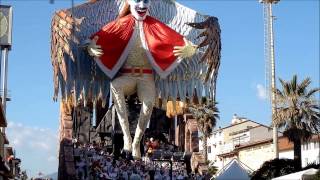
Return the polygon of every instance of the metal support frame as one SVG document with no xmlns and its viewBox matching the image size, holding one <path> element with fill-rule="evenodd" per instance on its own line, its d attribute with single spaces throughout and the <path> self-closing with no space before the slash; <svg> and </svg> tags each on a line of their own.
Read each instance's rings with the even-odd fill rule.
<svg viewBox="0 0 320 180">
<path fill-rule="evenodd" d="M 269 6 L 270 26 L 269 24 L 270 32 L 270 51 L 271 69 L 271 85 L 272 103 L 272 121 L 274 120 L 276 113 L 276 96 L 275 92 L 276 88 L 276 83 L 275 79 L 276 75 L 275 70 L 275 65 L 274 46 L 274 40 L 273 23 L 274 17 L 272 14 L 272 5 L 270 2 Z M 278 128 L 276 123 L 274 121 L 273 123 L 273 137 L 274 153 L 274 157 L 277 158 L 279 157 L 278 148 Z"/>
<path fill-rule="evenodd" d="M 6 47 L 5 47 L 1 49 L 2 58 L 1 59 L 1 85 L 2 93 L 1 95 L 2 99 L 2 103 L 4 114 L 6 114 L 6 110 L 7 92 L 7 84 L 8 66 L 8 55 L 9 49 Z"/>
<path fill-rule="evenodd" d="M 260 0 L 261 3 L 263 3 L 264 19 L 264 37 L 265 41 L 264 45 L 265 50 L 266 72 L 266 83 L 267 91 L 271 97 L 272 118 L 273 130 L 273 146 L 274 158 L 278 158 L 279 157 L 278 146 L 278 127 L 276 123 L 274 122 L 274 118 L 276 114 L 276 96 L 275 92 L 276 88 L 276 83 L 275 76 L 276 78 L 275 65 L 274 40 L 274 32 L 273 25 L 275 17 L 273 15 L 272 9 L 272 5 L 277 3 L 280 1 L 278 0 Z M 271 78 L 271 83 L 270 81 Z"/>
</svg>

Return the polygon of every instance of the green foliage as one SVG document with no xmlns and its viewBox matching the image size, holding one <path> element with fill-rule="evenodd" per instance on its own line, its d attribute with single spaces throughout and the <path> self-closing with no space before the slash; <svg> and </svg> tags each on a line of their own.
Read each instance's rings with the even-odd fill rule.
<svg viewBox="0 0 320 180">
<path fill-rule="evenodd" d="M 312 168 L 316 169 L 320 169 L 320 163 L 318 164 L 314 162 L 312 163 L 308 163 L 306 167 L 305 165 L 304 169 L 303 167 L 302 170 L 306 170 Z"/>
<path fill-rule="evenodd" d="M 210 136 L 211 133 L 213 129 L 216 125 L 217 119 L 219 119 L 219 111 L 217 107 L 216 106 L 217 103 L 207 103 L 209 104 L 196 105 L 192 105 L 188 107 L 189 112 L 191 112 L 193 116 L 197 121 L 199 131 L 206 137 Z"/>
<path fill-rule="evenodd" d="M 308 89 L 311 82 L 310 78 L 305 79 L 299 83 L 298 80 L 297 75 L 294 75 L 291 81 L 286 81 L 279 79 L 283 90 L 276 89 L 275 92 L 277 101 L 276 104 L 276 112 L 273 118 L 273 123 L 284 130 L 283 135 L 289 139 L 289 141 L 294 142 L 294 158 L 297 159 L 298 164 L 301 168 L 301 141 L 307 141 L 311 138 L 313 134 L 316 134 L 320 132 L 320 106 L 319 102 L 315 97 L 316 93 L 320 91 L 320 88 Z"/>
<path fill-rule="evenodd" d="M 316 88 L 309 90 L 309 86 L 311 82 L 310 78 L 306 78 L 299 84 L 296 75 L 294 75 L 291 81 L 285 81 L 280 79 L 282 90 L 277 89 L 275 92 L 277 100 L 277 109 L 276 114 L 273 120 L 280 128 L 284 128 L 284 135 L 288 137 L 290 141 L 294 142 L 302 140 L 307 140 L 311 137 L 313 133 L 320 133 L 320 110 L 319 101 L 315 98 L 315 94 L 320 91 L 320 89 Z"/>
<path fill-rule="evenodd" d="M 256 171 L 252 173 L 252 175 L 251 180 L 269 180 L 273 178 L 296 172 L 300 170 L 301 170 L 298 166 L 298 164 L 296 160 L 288 159 L 272 159 L 274 160 L 267 161 Z"/>
<path fill-rule="evenodd" d="M 216 166 L 209 166 L 208 169 L 208 174 L 211 176 L 215 175 L 217 173 L 218 169 Z"/>
<path fill-rule="evenodd" d="M 190 111 L 195 119 L 196 119 L 197 123 L 198 130 L 202 133 L 203 136 L 201 138 L 203 142 L 203 150 L 204 148 L 203 154 L 206 161 L 207 159 L 207 138 L 209 137 L 213 130 L 216 125 L 217 119 L 219 119 L 219 111 L 217 107 L 216 106 L 217 103 L 207 102 L 207 104 L 193 105 L 192 105 L 188 107 L 189 113 Z M 207 101 L 203 99 L 202 101 Z"/>
<path fill-rule="evenodd" d="M 297 160 L 287 159 L 274 159 L 264 163 L 257 171 L 253 172 L 251 176 L 251 180 L 269 180 L 277 177 L 282 176 L 300 171 L 305 170 L 312 168 L 318 169 L 320 168 L 320 164 L 314 163 L 309 164 L 305 167 L 301 169 L 302 168 L 299 168 Z M 319 170 L 316 175 L 309 180 L 320 180 L 320 175 Z"/>
</svg>

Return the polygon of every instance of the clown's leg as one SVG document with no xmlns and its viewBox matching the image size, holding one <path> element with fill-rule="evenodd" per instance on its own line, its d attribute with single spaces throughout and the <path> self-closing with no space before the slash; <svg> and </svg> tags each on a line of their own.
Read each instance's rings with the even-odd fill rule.
<svg viewBox="0 0 320 180">
<path fill-rule="evenodd" d="M 125 95 L 130 95 L 134 93 L 136 88 L 136 82 L 134 78 L 131 78 L 127 76 L 121 76 L 114 79 L 111 83 L 111 90 L 113 94 L 113 98 L 119 121 L 123 134 L 124 145 L 123 150 L 132 152 L 132 139 L 130 133 L 128 118 L 126 104 L 125 99 Z"/>
<path fill-rule="evenodd" d="M 140 100 L 142 104 L 138 122 L 132 146 L 132 156 L 136 159 L 141 159 L 140 144 L 140 142 L 144 133 L 151 116 L 155 100 L 155 95 L 156 97 L 155 90 L 155 84 L 152 76 L 147 76 L 149 77 L 140 78 L 137 82 L 137 92 L 139 99 Z"/>
</svg>

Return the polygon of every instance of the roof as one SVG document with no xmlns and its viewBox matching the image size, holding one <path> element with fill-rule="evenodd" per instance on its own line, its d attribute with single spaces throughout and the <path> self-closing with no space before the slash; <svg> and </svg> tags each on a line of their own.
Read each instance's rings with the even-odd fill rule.
<svg viewBox="0 0 320 180">
<path fill-rule="evenodd" d="M 234 150 L 230 152 L 219 154 L 218 156 L 222 157 L 226 157 L 235 155 L 239 152 L 238 151 L 244 148 L 246 148 L 254 146 L 268 143 L 272 143 L 273 140 L 269 138 L 270 139 L 266 139 L 261 141 L 252 142 L 240 145 L 241 146 L 236 146 Z"/>
<path fill-rule="evenodd" d="M 282 136 L 278 138 L 278 145 L 279 151 L 282 151 L 293 150 L 294 146 L 293 142 L 291 142 L 288 140 L 289 139 L 283 136 Z M 317 134 L 313 135 L 309 141 L 307 142 L 320 142 L 320 135 L 315 135 Z M 304 143 L 303 141 L 302 143 Z"/>
<path fill-rule="evenodd" d="M 216 174 L 218 174 L 216 178 L 218 180 L 232 179 L 243 180 L 248 180 L 250 179 L 248 170 L 247 169 L 244 164 L 239 161 L 240 160 L 234 159 L 231 161 L 225 166 Z"/>
<path fill-rule="evenodd" d="M 239 146 L 236 147 L 236 149 L 241 149 L 254 146 L 263 144 L 268 143 L 272 142 L 270 143 L 272 143 L 273 139 L 272 138 L 270 139 L 271 138 L 259 141 L 249 143 L 243 144 Z"/>
<path fill-rule="evenodd" d="M 283 136 L 281 137 L 279 137 L 278 140 L 278 147 L 279 151 L 283 151 L 292 150 L 294 147 L 293 143 L 288 140 L 289 139 Z"/>
<path fill-rule="evenodd" d="M 278 137 L 278 145 L 279 151 L 281 151 L 292 150 L 294 146 L 293 143 L 288 140 L 289 139 L 283 136 L 279 136 L 281 137 Z M 239 150 L 245 148 L 268 143 L 272 143 L 273 141 L 273 139 L 271 138 L 269 138 L 264 140 L 253 142 L 251 142 L 244 144 L 235 147 L 235 150 Z M 310 142 L 317 141 L 315 140 L 320 140 L 320 135 L 313 135 L 311 139 L 310 138 Z M 231 153 L 230 151 L 229 153 L 220 154 L 222 155 L 220 156 L 224 156 Z"/>
<path fill-rule="evenodd" d="M 232 150 L 232 151 L 220 154 L 219 154 L 216 156 L 223 157 L 232 157 L 236 155 L 237 155 L 238 151 L 236 150 Z"/>
<path fill-rule="evenodd" d="M 320 141 L 320 134 L 316 134 L 312 136 L 310 140 L 311 142 L 316 141 Z"/>
<path fill-rule="evenodd" d="M 216 129 L 210 134 L 212 134 L 218 131 L 220 131 L 224 129 L 230 128 L 234 126 L 235 126 L 248 122 L 252 122 L 258 124 L 258 126 L 261 126 L 268 128 L 273 128 L 269 126 L 267 126 L 265 125 L 254 121 L 249 119 L 247 119 L 242 122 L 234 124 L 232 124 L 228 126 L 222 128 Z M 253 128 L 258 127 L 256 126 L 252 127 L 249 129 Z"/>
</svg>

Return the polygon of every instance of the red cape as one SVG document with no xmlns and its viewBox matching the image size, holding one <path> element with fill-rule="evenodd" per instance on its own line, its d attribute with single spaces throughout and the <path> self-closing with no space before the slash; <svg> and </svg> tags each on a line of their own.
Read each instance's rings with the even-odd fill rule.
<svg viewBox="0 0 320 180">
<path fill-rule="evenodd" d="M 163 23 L 148 15 L 144 21 L 136 21 L 132 15 L 129 15 L 111 22 L 106 25 L 98 32 L 91 36 L 91 40 L 95 36 L 99 37 L 96 45 L 101 45 L 104 54 L 100 58 L 96 58 L 96 61 L 99 66 L 105 73 L 108 77 L 113 78 L 124 64 L 131 49 L 136 39 L 141 37 L 142 43 L 146 50 L 146 54 L 150 63 L 155 71 L 163 78 L 167 76 L 179 63 L 181 59 L 174 56 L 173 51 L 174 46 L 184 46 L 184 37 Z M 137 23 L 142 23 L 143 27 L 140 31 L 135 29 L 134 27 Z"/>
</svg>

